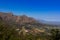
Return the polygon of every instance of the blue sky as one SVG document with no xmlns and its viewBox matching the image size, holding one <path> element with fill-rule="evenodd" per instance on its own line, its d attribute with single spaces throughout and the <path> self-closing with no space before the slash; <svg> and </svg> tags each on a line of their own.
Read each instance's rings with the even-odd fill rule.
<svg viewBox="0 0 60 40">
<path fill-rule="evenodd" d="M 18 15 L 23 15 L 24 14 L 28 16 L 33 17 L 37 19 L 39 19 L 49 21 L 60 21 L 60 0 L 0 0 L 0 12 L 13 12 L 13 14 Z"/>
</svg>

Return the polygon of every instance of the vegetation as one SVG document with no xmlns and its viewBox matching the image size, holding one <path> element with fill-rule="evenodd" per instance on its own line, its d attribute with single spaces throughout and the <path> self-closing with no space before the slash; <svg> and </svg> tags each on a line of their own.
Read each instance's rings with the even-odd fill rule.
<svg viewBox="0 0 60 40">
<path fill-rule="evenodd" d="M 30 32 L 26 33 L 25 30 L 26 30 L 25 27 L 22 27 L 20 31 L 19 29 L 17 32 L 15 25 L 12 26 L 1 20 L 0 21 L 0 40 L 60 40 L 60 30 L 58 29 L 49 29 L 50 31 L 49 30 L 50 35 L 48 35 L 48 32 L 40 33 L 34 33 Z M 33 27 L 32 29 L 34 29 Z"/>
</svg>

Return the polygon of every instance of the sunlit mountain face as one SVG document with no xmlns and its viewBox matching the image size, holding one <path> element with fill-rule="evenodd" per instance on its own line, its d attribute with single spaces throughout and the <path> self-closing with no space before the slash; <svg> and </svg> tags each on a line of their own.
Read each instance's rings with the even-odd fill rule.
<svg viewBox="0 0 60 40">
<path fill-rule="evenodd" d="M 3 13 L 0 12 L 0 19 L 1 19 L 7 22 L 8 23 L 15 23 L 20 24 L 29 23 L 34 24 L 32 23 L 37 23 L 39 22 L 35 19 L 31 17 L 26 16 L 26 15 L 17 16 L 10 13 L 5 13 L 1 12 Z"/>
</svg>

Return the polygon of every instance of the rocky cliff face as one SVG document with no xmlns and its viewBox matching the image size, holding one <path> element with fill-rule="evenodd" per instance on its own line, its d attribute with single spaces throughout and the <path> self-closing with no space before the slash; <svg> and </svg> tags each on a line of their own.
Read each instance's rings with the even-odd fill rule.
<svg viewBox="0 0 60 40">
<path fill-rule="evenodd" d="M 7 22 L 11 22 L 22 23 L 28 23 L 37 22 L 34 18 L 28 17 L 25 15 L 20 16 L 16 16 L 11 13 L 6 13 L 0 12 L 0 19 L 2 19 Z"/>
</svg>

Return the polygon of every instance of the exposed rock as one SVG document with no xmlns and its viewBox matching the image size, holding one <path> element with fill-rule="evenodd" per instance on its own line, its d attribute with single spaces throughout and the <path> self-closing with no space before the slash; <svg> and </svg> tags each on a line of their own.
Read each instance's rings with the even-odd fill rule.
<svg viewBox="0 0 60 40">
<path fill-rule="evenodd" d="M 19 24 L 26 23 L 38 22 L 33 18 L 29 17 L 28 17 L 25 15 L 20 16 L 16 16 L 11 13 L 6 13 L 0 12 L 0 16 L 4 21 L 11 22 L 15 22 Z"/>
</svg>

